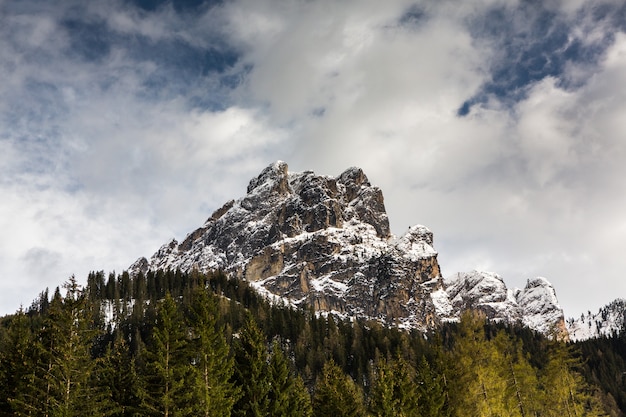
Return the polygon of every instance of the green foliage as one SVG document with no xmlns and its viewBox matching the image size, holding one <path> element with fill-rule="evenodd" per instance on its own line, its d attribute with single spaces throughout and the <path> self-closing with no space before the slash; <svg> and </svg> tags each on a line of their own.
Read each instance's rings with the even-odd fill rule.
<svg viewBox="0 0 626 417">
<path fill-rule="evenodd" d="M 157 309 L 157 318 L 151 341 L 145 354 L 146 362 L 145 366 L 147 379 L 146 390 L 147 395 L 145 403 L 148 410 L 156 415 L 170 416 L 175 415 L 188 415 L 191 402 L 191 394 L 188 387 L 188 382 L 191 366 L 186 357 L 187 340 L 184 326 L 181 326 L 182 318 L 176 304 L 171 295 L 167 293 Z"/>
<path fill-rule="evenodd" d="M 585 363 L 581 370 L 586 379 L 602 388 L 597 394 L 600 398 L 599 400 L 610 406 L 626 411 L 626 332 L 623 331 L 620 335 L 614 334 L 607 337 L 597 338 L 584 341 L 577 344 Z"/>
<path fill-rule="evenodd" d="M 573 353 L 572 348 L 561 341 L 553 340 L 549 344 L 549 360 L 541 375 L 541 385 L 543 389 L 543 404 L 546 416 L 598 416 L 605 415 L 596 401 L 590 394 L 590 388 L 577 370 L 582 365 Z"/>
<path fill-rule="evenodd" d="M 370 410 L 373 415 L 377 417 L 414 417 L 421 416 L 418 407 L 418 402 L 420 398 L 416 382 L 416 377 L 414 368 L 407 362 L 401 358 L 390 361 L 384 359 L 380 359 L 377 365 L 375 373 L 374 385 L 370 397 Z"/>
<path fill-rule="evenodd" d="M 46 289 L 29 309 L 0 319 L 0 415 L 95 416 L 353 416 L 553 416 L 621 416 L 625 405 L 626 334 L 572 345 L 548 339 L 522 327 L 488 323 L 482 315 L 467 313 L 458 324 L 452 323 L 427 335 L 387 328 L 376 322 L 348 321 L 282 305 L 270 305 L 245 282 L 217 273 L 158 271 L 140 275 L 91 273 L 83 290 L 71 277 L 63 296 L 58 288 L 51 299 Z"/>
<path fill-rule="evenodd" d="M 278 341 L 274 341 L 273 347 L 269 365 L 269 369 L 271 385 L 269 393 L 269 404 L 268 415 L 274 416 L 309 417 L 312 415 L 312 411 L 311 398 L 306 389 L 302 380 L 299 376 L 294 376 L 290 370 L 289 364 Z"/>
<path fill-rule="evenodd" d="M 15 415 L 35 415 L 68 416 L 92 414 L 103 415 L 109 410 L 112 404 L 108 391 L 92 383 L 95 376 L 96 363 L 91 356 L 92 343 L 96 335 L 88 313 L 90 312 L 85 294 L 79 287 L 73 276 L 64 286 L 67 291 L 66 297 L 62 297 L 58 288 L 46 312 L 36 340 L 30 353 L 34 368 L 29 378 L 29 388 L 11 403 Z"/>
<path fill-rule="evenodd" d="M 499 415 L 503 402 L 502 394 L 505 390 L 506 384 L 499 375 L 497 366 L 500 360 L 499 353 L 486 339 L 484 328 L 486 320 L 483 315 L 472 313 L 463 314 L 460 326 L 460 331 L 453 350 L 451 354 L 453 363 L 450 394 L 451 404 L 454 414 L 459 416 L 470 415 L 488 416 Z"/>
<path fill-rule="evenodd" d="M 35 369 L 32 361 L 34 337 L 31 330 L 29 317 L 20 309 L 14 316 L 10 317 L 6 333 L 0 341 L 0 414 L 7 415 L 17 411 L 27 399 L 29 387 L 32 382 L 32 375 Z"/>
<path fill-rule="evenodd" d="M 313 399 L 313 415 L 317 417 L 335 416 L 338 417 L 350 417 L 365 416 L 365 409 L 362 392 L 352 379 L 342 371 L 340 367 L 331 360 L 324 365 L 322 372 L 316 383 Z"/>
<path fill-rule="evenodd" d="M 234 379 L 237 386 L 241 387 L 241 396 L 235 405 L 234 410 L 234 416 L 254 416 L 258 417 L 269 415 L 270 405 L 271 377 L 268 364 L 268 352 L 265 337 L 251 316 L 248 316 L 244 326 L 241 330 L 240 335 L 235 344 L 235 356 L 236 366 Z"/>
<path fill-rule="evenodd" d="M 417 367 L 417 382 L 416 389 L 420 413 L 418 414 L 423 417 L 444 417 L 449 415 L 447 407 L 447 395 L 445 374 L 442 368 L 438 373 L 436 366 L 438 365 L 442 367 L 443 362 L 433 360 L 433 366 L 427 361 L 425 356 L 422 356 Z"/>
<path fill-rule="evenodd" d="M 222 417 L 230 416 L 233 405 L 239 395 L 239 391 L 231 381 L 234 369 L 234 361 L 229 352 L 229 348 L 225 340 L 223 327 L 217 327 L 217 305 L 215 299 L 208 294 L 204 289 L 198 287 L 193 292 L 191 305 L 188 310 L 188 319 L 191 337 L 189 349 L 193 365 L 191 377 L 193 390 L 193 408 L 195 415 Z"/>
<path fill-rule="evenodd" d="M 110 390 L 112 402 L 113 402 L 111 415 L 117 417 L 136 416 L 141 415 L 143 407 L 143 402 L 146 396 L 144 382 L 138 371 L 136 363 L 136 358 L 132 356 L 127 342 L 123 339 L 119 333 L 116 333 L 114 340 L 107 350 L 103 357 L 96 359 L 97 363 L 97 374 L 99 377 L 97 384 Z"/>
</svg>

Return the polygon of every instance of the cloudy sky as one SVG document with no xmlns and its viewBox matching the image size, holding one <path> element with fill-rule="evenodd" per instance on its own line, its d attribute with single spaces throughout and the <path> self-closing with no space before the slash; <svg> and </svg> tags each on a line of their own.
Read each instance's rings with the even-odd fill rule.
<svg viewBox="0 0 626 417">
<path fill-rule="evenodd" d="M 626 8 L 623 0 L 504 1 L 496 0 L 431 1 L 319 0 L 145 1 L 0 0 L 0 315 L 25 307 L 46 287 L 54 288 L 74 273 L 82 281 L 90 270 L 122 271 L 140 256 L 148 256 L 171 238 L 182 239 L 228 199 L 242 197 L 249 180 L 274 160 L 286 160 L 292 171 L 313 170 L 320 174 L 337 175 L 349 166 L 360 166 L 383 191 L 393 233 L 401 235 L 413 224 L 424 224 L 433 231 L 443 275 L 480 268 L 500 273 L 510 287 L 523 286 L 528 278 L 545 275 L 554 285 L 568 317 L 592 310 L 626 294 Z"/>
</svg>

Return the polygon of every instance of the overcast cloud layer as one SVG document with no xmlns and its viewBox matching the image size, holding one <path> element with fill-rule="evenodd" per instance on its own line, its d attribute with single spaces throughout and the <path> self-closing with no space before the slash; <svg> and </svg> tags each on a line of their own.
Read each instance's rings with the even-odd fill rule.
<svg viewBox="0 0 626 417">
<path fill-rule="evenodd" d="M 443 275 L 477 268 L 500 273 L 510 287 L 523 286 L 528 278 L 545 275 L 554 285 L 568 317 L 596 309 L 617 297 L 625 297 L 626 245 L 626 9 L 623 0 L 512 1 L 484 0 L 452 1 L 314 1 L 256 0 L 167 2 L 113 1 L 108 2 L 0 0 L 0 315 L 25 307 L 46 287 L 54 288 L 74 273 L 82 281 L 90 270 L 122 271 L 140 256 L 148 256 L 172 237 L 182 239 L 228 199 L 242 197 L 248 181 L 273 160 L 286 160 L 292 171 L 313 170 L 320 174 L 337 175 L 350 166 L 360 166 L 383 191 L 393 233 L 400 235 L 417 222 L 433 230 Z"/>
</svg>

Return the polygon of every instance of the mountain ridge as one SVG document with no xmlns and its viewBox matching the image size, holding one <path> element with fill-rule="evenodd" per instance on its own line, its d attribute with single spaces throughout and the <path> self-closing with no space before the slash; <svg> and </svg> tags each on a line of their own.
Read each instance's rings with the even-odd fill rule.
<svg viewBox="0 0 626 417">
<path fill-rule="evenodd" d="M 588 312 L 581 314 L 580 318 L 575 319 L 570 317 L 567 321 L 567 325 L 571 341 L 578 341 L 604 336 L 608 336 L 622 332 L 626 329 L 626 299 L 619 298 L 600 308 L 597 313 Z"/>
<path fill-rule="evenodd" d="M 351 167 L 336 177 L 315 174 L 311 171 L 289 172 L 286 162 L 278 161 L 271 164 L 249 182 L 245 197 L 229 201 L 213 213 L 201 227 L 188 234 L 182 242 L 172 240 L 161 247 L 150 259 L 140 258 L 128 268 L 132 274 L 162 269 L 198 270 L 202 272 L 220 269 L 233 276 L 247 281 L 259 292 L 295 306 L 307 306 L 322 314 L 375 319 L 387 325 L 424 331 L 447 321 L 457 320 L 460 314 L 467 309 L 480 309 L 491 319 L 497 321 L 519 322 L 545 334 L 556 328 L 566 335 L 564 315 L 551 284 L 544 277 L 530 280 L 524 289 L 509 290 L 497 274 L 475 271 L 463 273 L 444 279 L 441 274 L 431 230 L 421 225 L 411 226 L 404 235 L 398 237 L 391 234 L 382 191 L 371 183 L 361 168 Z"/>
</svg>

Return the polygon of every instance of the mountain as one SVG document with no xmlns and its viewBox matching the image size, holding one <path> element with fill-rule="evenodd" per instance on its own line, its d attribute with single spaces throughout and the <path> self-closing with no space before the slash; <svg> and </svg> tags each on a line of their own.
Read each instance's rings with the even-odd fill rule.
<svg viewBox="0 0 626 417">
<path fill-rule="evenodd" d="M 597 313 L 586 312 L 588 314 L 581 314 L 579 319 L 567 319 L 567 327 L 570 335 L 570 339 L 574 341 L 584 340 L 604 336 L 609 336 L 615 333 L 620 333 L 626 326 L 626 299 L 618 299 L 601 308 Z"/>
<path fill-rule="evenodd" d="M 280 161 L 270 165 L 249 182 L 245 197 L 227 203 L 211 215 L 204 225 L 191 233 L 181 242 L 174 240 L 162 246 L 150 259 L 140 258 L 128 269 L 131 274 L 161 269 L 172 269 L 208 271 L 220 269 L 233 276 L 250 282 L 259 292 L 279 302 L 313 309 L 323 314 L 374 319 L 388 325 L 425 330 L 446 321 L 457 320 L 461 312 L 469 308 L 482 310 L 490 319 L 520 322 L 546 334 L 555 325 L 564 328 L 563 314 L 551 285 L 544 278 L 530 279 L 525 289 L 509 291 L 499 275 L 481 272 L 461 273 L 444 280 L 441 275 L 431 231 L 423 225 L 412 226 L 401 238 L 391 234 L 382 191 L 371 184 L 361 168 L 349 168 L 337 177 L 317 175 L 311 171 L 299 173 L 289 172 L 287 164 Z"/>
<path fill-rule="evenodd" d="M 462 312 L 469 309 L 483 311 L 489 319 L 496 321 L 517 322 L 521 323 L 544 334 L 549 334 L 555 331 L 562 335 L 567 335 L 563 311 L 558 302 L 555 290 L 548 280 L 542 277 L 528 280 L 524 289 L 508 289 L 503 279 L 495 272 L 475 271 L 469 272 L 459 272 L 445 279 L 443 286 L 447 297 L 439 297 L 435 298 L 440 316 L 451 319 L 459 317 Z"/>
</svg>

